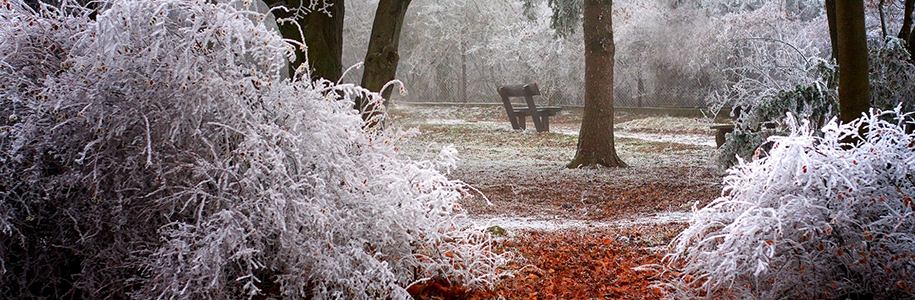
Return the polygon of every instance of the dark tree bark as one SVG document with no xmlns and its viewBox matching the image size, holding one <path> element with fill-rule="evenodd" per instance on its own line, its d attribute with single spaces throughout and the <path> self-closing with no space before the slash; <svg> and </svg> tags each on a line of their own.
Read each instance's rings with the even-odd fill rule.
<svg viewBox="0 0 915 300">
<path fill-rule="evenodd" d="M 913 16 L 913 12 L 915 12 L 915 0 L 906 0 L 904 3 L 904 15 L 903 24 L 897 37 L 901 39 L 906 40 L 907 47 L 909 52 L 912 56 L 912 59 L 915 60 L 915 31 L 912 31 Z"/>
<path fill-rule="evenodd" d="M 911 31 L 907 39 L 906 40 L 907 48 L 910 54 L 910 60 L 911 58 L 914 62 L 915 60 L 915 31 Z"/>
<path fill-rule="evenodd" d="M 585 104 L 576 155 L 567 167 L 571 168 L 588 167 L 600 165 L 610 167 L 624 167 L 628 166 L 617 156 L 614 143 L 613 121 L 614 113 L 613 74 L 615 47 L 613 40 L 612 21 L 612 0 L 584 0 L 583 11 L 583 22 L 585 50 Z"/>
<path fill-rule="evenodd" d="M 302 40 L 299 28 L 304 36 L 304 42 L 307 46 L 307 58 L 310 66 L 304 66 L 312 69 L 311 79 L 323 78 L 332 81 L 338 81 L 343 73 L 342 62 L 344 8 L 344 0 L 325 0 L 333 5 L 328 9 L 331 15 L 318 11 L 313 11 L 302 16 L 300 11 L 296 22 L 282 22 L 278 20 L 297 17 L 294 10 L 287 12 L 280 10 L 273 10 L 274 14 L 278 21 L 278 26 L 282 36 L 287 39 Z M 283 5 L 290 9 L 297 8 L 303 5 L 302 0 L 265 0 L 266 4 L 271 7 Z M 306 55 L 302 48 L 296 47 L 296 58 L 291 67 L 290 74 L 294 74 L 296 69 L 300 67 L 305 61 Z"/>
<path fill-rule="evenodd" d="M 904 5 L 904 14 L 903 23 L 897 36 L 897 38 L 901 39 L 906 40 L 908 39 L 911 31 L 912 22 L 912 18 L 913 8 L 915 8 L 915 0 L 905 0 Z"/>
<path fill-rule="evenodd" d="M 383 98 L 388 99 L 393 89 L 389 88 L 383 91 L 380 90 L 386 83 L 394 79 L 399 61 L 399 39 L 403 23 L 404 17 L 411 0 L 381 0 L 378 5 L 365 59 L 365 67 L 361 84 L 365 88 L 375 92 L 381 92 Z M 356 108 L 362 111 L 372 111 L 369 103 L 364 103 L 364 99 L 357 99 Z M 375 114 L 365 113 L 362 118 L 368 120 Z"/>
<path fill-rule="evenodd" d="M 859 118 L 863 112 L 867 111 L 870 106 L 868 62 L 868 54 L 866 40 L 864 6 L 863 1 L 849 0 L 836 0 L 836 6 L 838 51 L 839 77 L 838 91 L 841 121 L 847 123 Z"/>
<path fill-rule="evenodd" d="M 825 0 L 825 8 L 827 16 L 827 21 L 828 23 L 830 40 L 832 48 L 832 58 L 838 60 L 838 48 L 836 20 L 836 0 Z"/>
</svg>

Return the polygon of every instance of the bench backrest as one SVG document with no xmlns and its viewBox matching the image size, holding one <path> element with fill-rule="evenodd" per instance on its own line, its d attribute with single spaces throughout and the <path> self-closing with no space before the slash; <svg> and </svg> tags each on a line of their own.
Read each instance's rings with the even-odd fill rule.
<svg viewBox="0 0 915 300">
<path fill-rule="evenodd" d="M 540 95 L 539 86 L 535 83 L 532 83 L 524 85 L 519 84 L 517 85 L 507 85 L 501 86 L 498 90 L 499 94 L 504 98 L 509 97 L 525 97 L 529 92 L 531 96 L 536 95 Z"/>
<path fill-rule="evenodd" d="M 519 128 L 518 120 L 514 113 L 514 110 L 510 101 L 510 97 L 524 97 L 530 114 L 537 128 L 541 128 L 539 123 L 540 121 L 538 113 L 533 98 L 534 95 L 540 95 L 539 86 L 535 83 L 532 83 L 524 85 L 506 85 L 499 87 L 498 92 L 502 99 L 504 108 L 512 124 L 513 128 Z"/>
</svg>

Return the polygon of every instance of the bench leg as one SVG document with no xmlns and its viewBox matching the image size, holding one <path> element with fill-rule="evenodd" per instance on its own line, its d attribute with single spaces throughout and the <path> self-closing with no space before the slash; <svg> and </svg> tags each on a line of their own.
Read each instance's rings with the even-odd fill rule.
<svg viewBox="0 0 915 300">
<path fill-rule="evenodd" d="M 716 132 L 715 138 L 716 142 L 716 148 L 719 148 L 724 144 L 725 140 L 725 133 L 720 129 L 719 128 Z"/>
<path fill-rule="evenodd" d="M 542 131 L 540 130 L 537 131 L 540 132 L 549 132 L 549 116 L 545 115 L 541 115 L 543 116 L 540 116 L 542 125 L 543 125 Z"/>
<path fill-rule="evenodd" d="M 520 127 L 521 130 L 525 130 L 526 128 L 526 116 L 522 115 L 519 115 L 518 118 L 518 123 Z"/>
<path fill-rule="evenodd" d="M 716 142 L 717 148 L 719 148 L 725 143 L 726 139 L 726 134 L 734 131 L 734 129 L 732 128 L 720 128 L 716 130 Z"/>
<path fill-rule="evenodd" d="M 519 126 L 518 119 L 519 119 L 518 116 L 510 115 L 509 115 L 509 119 L 513 130 L 519 130 L 522 128 Z"/>
</svg>

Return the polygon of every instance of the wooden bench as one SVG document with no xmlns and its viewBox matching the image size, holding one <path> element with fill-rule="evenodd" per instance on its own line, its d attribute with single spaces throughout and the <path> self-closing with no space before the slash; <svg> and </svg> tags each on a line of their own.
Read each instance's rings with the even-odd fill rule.
<svg viewBox="0 0 915 300">
<path fill-rule="evenodd" d="M 561 109 L 561 107 L 537 107 L 533 100 L 533 96 L 540 95 L 539 86 L 535 83 L 524 85 L 506 85 L 499 87 L 498 92 L 502 99 L 504 107 L 514 130 L 522 130 L 526 129 L 526 124 L 525 117 L 530 116 L 535 126 L 537 132 L 549 132 L 549 116 L 555 116 Z M 520 108 L 514 108 L 510 100 L 511 97 L 523 97 L 528 107 Z"/>
<path fill-rule="evenodd" d="M 715 138 L 716 144 L 719 148 L 724 144 L 725 140 L 725 136 L 726 134 L 734 131 L 735 126 L 732 124 L 714 124 L 709 127 L 713 130 L 716 130 Z"/>
</svg>

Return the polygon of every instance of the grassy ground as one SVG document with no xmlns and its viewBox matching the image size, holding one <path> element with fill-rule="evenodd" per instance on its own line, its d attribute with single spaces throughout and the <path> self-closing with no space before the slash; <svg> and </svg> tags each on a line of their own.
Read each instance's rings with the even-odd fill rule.
<svg viewBox="0 0 915 300">
<path fill-rule="evenodd" d="M 415 106 L 402 105 L 390 108 L 389 127 L 418 128 L 420 133 L 404 146 L 402 152 L 413 159 L 433 158 L 444 145 L 454 144 L 462 159 L 450 175 L 469 184 L 481 193 L 468 196 L 462 203 L 469 215 L 487 226 L 494 225 L 507 229 L 507 238 L 501 239 L 495 250 L 512 253 L 515 258 L 506 268 L 516 275 L 503 281 L 491 291 L 468 294 L 440 286 L 417 294 L 421 298 L 467 298 L 490 299 L 590 299 L 651 299 L 661 297 L 650 286 L 656 278 L 650 274 L 632 270 L 641 264 L 658 263 L 668 242 L 685 227 L 685 218 L 663 218 L 672 214 L 686 215 L 694 205 L 703 205 L 721 194 L 720 174 L 712 164 L 714 137 L 708 127 L 708 121 L 700 119 L 621 114 L 616 116 L 616 148 L 630 168 L 568 169 L 564 167 L 575 154 L 580 116 L 568 110 L 551 119 L 551 132 L 542 134 L 532 131 L 512 131 L 502 107 Z"/>
</svg>

